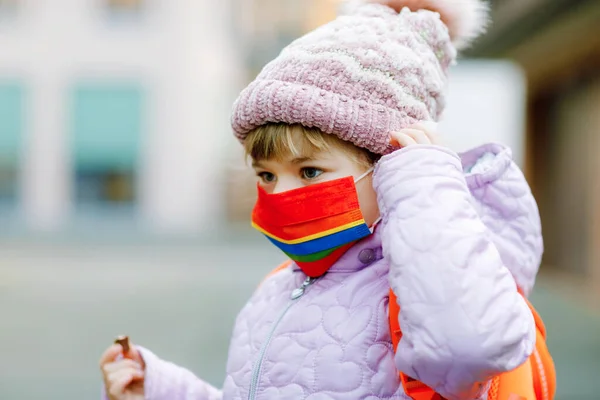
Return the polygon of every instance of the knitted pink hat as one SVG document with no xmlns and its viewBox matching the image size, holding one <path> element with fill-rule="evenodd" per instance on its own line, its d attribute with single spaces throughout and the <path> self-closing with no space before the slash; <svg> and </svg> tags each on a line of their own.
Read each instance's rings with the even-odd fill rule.
<svg viewBox="0 0 600 400">
<path fill-rule="evenodd" d="M 364 0 L 350 2 L 345 5 L 345 13 L 333 21 L 299 38 L 284 49 L 278 57 L 267 65 L 253 82 L 241 92 L 233 107 L 232 126 L 236 136 L 242 142 L 250 131 L 267 123 L 301 124 L 306 127 L 314 127 L 378 154 L 386 154 L 393 150 L 389 143 L 389 132 L 401 129 L 421 120 L 437 120 L 444 108 L 444 94 L 448 68 L 456 59 L 456 48 L 460 49 L 483 32 L 487 21 L 487 9 L 479 0 Z"/>
</svg>

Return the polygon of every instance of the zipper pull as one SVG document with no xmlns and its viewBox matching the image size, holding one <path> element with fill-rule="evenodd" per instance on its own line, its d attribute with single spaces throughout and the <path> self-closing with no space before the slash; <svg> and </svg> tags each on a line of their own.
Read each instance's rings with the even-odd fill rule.
<svg viewBox="0 0 600 400">
<path fill-rule="evenodd" d="M 291 296 L 291 300 L 296 300 L 304 295 L 306 288 L 312 284 L 316 279 L 316 278 L 307 277 L 300 287 L 293 290 Z"/>
</svg>

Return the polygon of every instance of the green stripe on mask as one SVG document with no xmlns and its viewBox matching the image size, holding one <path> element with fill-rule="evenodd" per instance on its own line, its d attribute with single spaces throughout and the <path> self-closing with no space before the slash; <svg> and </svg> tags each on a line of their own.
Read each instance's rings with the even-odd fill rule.
<svg viewBox="0 0 600 400">
<path fill-rule="evenodd" d="M 317 261 L 324 258 L 328 256 L 336 250 L 343 246 L 343 245 L 334 248 L 311 254 L 305 255 L 295 255 L 288 253 L 284 253 L 294 261 L 303 262 L 312 262 Z"/>
</svg>

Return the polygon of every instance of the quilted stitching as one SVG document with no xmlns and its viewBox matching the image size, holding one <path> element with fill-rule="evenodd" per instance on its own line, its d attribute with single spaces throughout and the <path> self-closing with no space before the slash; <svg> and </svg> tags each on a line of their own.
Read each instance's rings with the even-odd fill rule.
<svg viewBox="0 0 600 400">
<path fill-rule="evenodd" d="M 304 297 L 291 307 L 279 326 L 265 356 L 262 374 L 258 388 L 258 399 L 300 398 L 337 399 L 400 399 L 404 398 L 395 369 L 387 322 L 387 265 L 381 259 L 365 269 L 358 260 L 359 249 L 379 247 L 379 235 L 376 234 L 349 251 L 341 261 L 353 258 L 354 272 L 331 272 L 308 288 Z M 301 272 L 289 269 L 267 280 L 239 316 L 234 337 L 234 349 L 252 346 L 253 357 L 247 357 L 245 352 L 231 354 L 228 370 L 228 381 L 235 387 L 247 387 L 258 352 L 257 345 L 240 338 L 243 332 L 258 320 L 260 325 L 270 326 L 280 311 L 289 301 L 292 290 L 300 285 L 304 277 Z M 264 332 L 256 337 L 261 344 L 266 336 Z M 247 398 L 247 392 L 243 392 L 241 398 Z M 230 368 L 235 363 L 239 368 Z M 228 392 L 227 383 L 224 389 Z"/>
<path fill-rule="evenodd" d="M 411 146 L 384 157 L 375 172 L 374 179 L 380 209 L 384 214 L 383 227 L 383 247 L 385 258 L 390 261 L 390 283 L 401 307 L 400 322 L 403 334 L 396 353 L 396 364 L 401 371 L 426 383 L 448 399 L 474 398 L 482 394 L 477 382 L 487 382 L 493 375 L 518 367 L 531 353 L 535 339 L 534 322 L 526 304 L 516 290 L 514 279 L 504 265 L 490 229 L 483 222 L 475 207 L 459 157 L 451 151 L 435 146 Z M 470 177 L 470 186 L 484 190 L 480 202 L 497 206 L 479 210 L 493 217 L 514 216 L 514 211 L 500 203 L 501 199 L 509 204 L 523 192 L 524 179 L 517 185 L 498 185 L 499 190 L 491 190 L 489 183 L 504 179 L 510 160 L 497 158 L 492 169 Z M 489 198 L 492 193 L 500 198 Z"/>
<path fill-rule="evenodd" d="M 401 387 L 395 367 L 431 386 L 449 399 L 485 399 L 492 375 L 514 368 L 525 360 L 532 351 L 535 337 L 533 320 L 526 304 L 516 291 L 515 280 L 528 292 L 533 285 L 542 249 L 539 219 L 535 202 L 521 173 L 511 160 L 509 150 L 497 145 L 486 145 L 461 155 L 462 161 L 455 153 L 433 146 L 413 146 L 384 157 L 375 169 L 374 182 L 383 219 L 373 235 L 351 248 L 324 277 L 314 283 L 282 319 L 266 351 L 257 388 L 257 399 L 395 399 L 408 400 Z M 159 359 L 146 349 L 141 349 L 147 364 L 146 398 L 165 400 L 247 399 L 253 370 L 261 348 L 274 322 L 289 302 L 291 292 L 302 284 L 305 276 L 296 268 L 289 268 L 267 279 L 240 312 L 233 333 L 223 392 L 219 391 L 193 376 L 189 371 Z M 400 322 L 404 335 L 394 356 L 389 335 L 387 294 L 391 284 L 401 307 Z M 358 255 L 365 249 L 375 250 L 375 261 L 368 266 L 361 263 Z M 462 170 L 479 160 L 481 165 L 465 174 Z M 491 152 L 495 157 L 480 157 Z"/>
<path fill-rule="evenodd" d="M 543 252 L 543 244 L 541 228 L 541 222 L 537 205 L 521 171 L 513 161 L 510 149 L 497 144 L 486 144 L 461 155 L 464 164 L 470 160 L 481 157 L 484 153 L 496 155 L 487 165 L 482 165 L 480 172 L 467 174 L 466 179 L 472 195 L 472 204 L 483 222 L 488 229 L 504 263 L 511 273 L 519 286 L 528 296 L 534 285 Z"/>
</svg>

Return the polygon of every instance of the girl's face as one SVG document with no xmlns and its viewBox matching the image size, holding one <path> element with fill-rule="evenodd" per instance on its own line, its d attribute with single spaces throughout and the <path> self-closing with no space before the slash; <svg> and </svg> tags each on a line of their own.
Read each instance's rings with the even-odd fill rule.
<svg viewBox="0 0 600 400">
<path fill-rule="evenodd" d="M 259 183 L 266 192 L 272 194 L 279 193 L 314 184 L 351 176 L 356 180 L 367 170 L 365 166 L 355 162 L 341 149 L 333 146 L 326 150 L 318 151 L 299 148 L 298 154 L 290 154 L 279 159 L 261 160 L 253 160 L 253 167 L 258 177 Z M 372 174 L 369 174 L 356 183 L 356 187 L 361 210 L 366 223 L 370 227 L 379 216 L 376 195 L 372 185 Z"/>
</svg>

